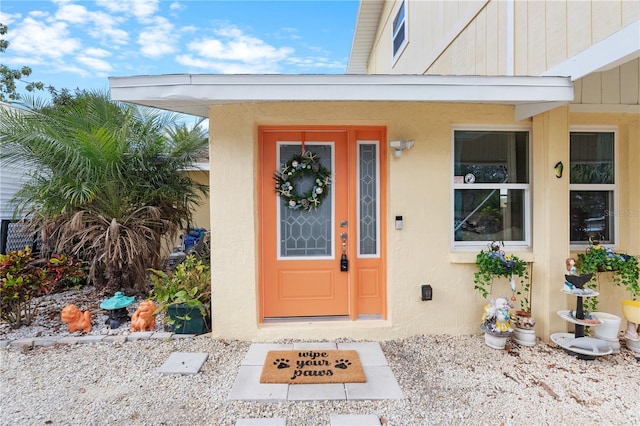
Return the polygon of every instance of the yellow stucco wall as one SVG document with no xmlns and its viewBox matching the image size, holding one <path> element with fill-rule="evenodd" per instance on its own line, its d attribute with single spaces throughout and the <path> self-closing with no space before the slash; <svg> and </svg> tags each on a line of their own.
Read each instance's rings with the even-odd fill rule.
<svg viewBox="0 0 640 426">
<path fill-rule="evenodd" d="M 523 126 L 532 128 L 533 248 L 516 254 L 533 262 L 533 313 L 538 321 L 538 336 L 547 339 L 550 332 L 567 331 L 567 324 L 556 315 L 556 310 L 571 308 L 576 299 L 561 295 L 565 259 L 570 253 L 568 242 L 568 174 L 556 180 L 553 165 L 562 160 L 568 169 L 568 131 L 572 124 L 595 123 L 619 125 L 620 175 L 627 180 L 620 189 L 628 192 L 621 200 L 620 209 L 640 212 L 639 180 L 640 128 L 637 117 L 627 114 L 593 116 L 571 113 L 566 106 L 515 124 L 513 107 L 484 105 L 365 102 L 360 103 L 298 102 L 214 106 L 210 109 L 211 179 L 213 336 L 263 341 L 284 338 L 314 339 L 344 337 L 368 339 L 382 339 L 420 334 L 478 334 L 482 307 L 486 302 L 473 288 L 476 250 L 457 252 L 451 251 L 452 195 L 452 127 L 458 125 L 501 128 Z M 389 138 L 414 138 L 415 146 L 398 158 L 388 157 L 388 213 L 387 270 L 388 320 L 369 320 L 336 322 L 259 324 L 258 314 L 257 125 L 387 125 Z M 620 222 L 627 234 L 620 241 L 624 250 L 640 254 L 640 228 L 640 218 L 631 215 Z M 616 302 L 623 296 L 613 291 L 610 300 L 601 301 L 601 308 L 611 308 L 608 312 L 619 312 Z M 421 284 L 432 284 L 434 300 L 425 302 L 419 299 Z M 395 230 L 392 221 L 395 215 L 404 215 L 404 230 Z M 506 293 L 508 289 L 506 282 L 494 284 L 494 295 Z"/>
</svg>

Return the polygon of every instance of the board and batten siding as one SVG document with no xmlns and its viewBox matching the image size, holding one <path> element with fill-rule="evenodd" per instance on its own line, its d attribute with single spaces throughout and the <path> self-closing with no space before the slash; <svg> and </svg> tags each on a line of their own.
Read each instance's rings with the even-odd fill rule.
<svg viewBox="0 0 640 426">
<path fill-rule="evenodd" d="M 379 27 L 367 72 L 371 74 L 498 75 L 540 75 L 551 67 L 563 62 L 640 19 L 640 2 L 624 0 L 556 1 L 524 0 L 512 1 L 453 1 L 415 2 L 410 0 L 407 4 L 408 34 L 408 45 L 400 57 L 393 63 L 391 55 L 391 37 L 392 23 L 400 2 L 386 2 L 383 8 Z M 510 24 L 514 29 L 512 35 L 512 50 L 509 46 Z"/>
</svg>

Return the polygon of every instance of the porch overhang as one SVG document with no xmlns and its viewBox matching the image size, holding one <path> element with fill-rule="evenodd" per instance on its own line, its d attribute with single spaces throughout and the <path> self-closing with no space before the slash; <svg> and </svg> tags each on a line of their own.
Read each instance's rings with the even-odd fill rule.
<svg viewBox="0 0 640 426">
<path fill-rule="evenodd" d="M 517 120 L 529 117 L 530 112 L 536 114 L 563 104 L 568 104 L 574 97 L 573 85 L 569 77 L 468 76 L 401 75 L 240 75 L 182 74 L 172 75 L 109 77 L 111 96 L 113 100 L 157 108 L 208 118 L 208 106 L 235 103 L 352 101 L 476 103 L 514 105 Z"/>
</svg>

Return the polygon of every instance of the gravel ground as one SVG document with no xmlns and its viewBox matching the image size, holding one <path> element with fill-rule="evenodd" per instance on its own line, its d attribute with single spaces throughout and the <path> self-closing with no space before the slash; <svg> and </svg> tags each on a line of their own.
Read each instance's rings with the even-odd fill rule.
<svg viewBox="0 0 640 426">
<path fill-rule="evenodd" d="M 589 424 L 612 425 L 640 425 L 640 358 L 623 346 L 619 353 L 587 361 L 579 360 L 554 346 L 541 343 L 532 348 L 513 345 L 504 350 L 493 350 L 484 344 L 482 334 L 468 336 L 423 336 L 379 342 L 406 398 L 402 400 L 258 403 L 226 400 L 250 342 L 221 340 L 206 336 L 169 341 L 154 340 L 86 345 L 39 347 L 28 349 L 0 349 L 0 425 L 85 425 L 234 425 L 238 418 L 285 417 L 289 425 L 328 425 L 330 414 L 376 414 L 386 425 L 576 425 Z M 196 376 L 161 376 L 155 371 L 174 352 L 206 352 L 210 357 Z M 28 326 L 10 336 L 5 329 L 0 329 L 0 340 L 37 333 L 49 335 L 51 327 L 34 331 Z M 55 335 L 65 334 L 59 328 Z"/>
</svg>

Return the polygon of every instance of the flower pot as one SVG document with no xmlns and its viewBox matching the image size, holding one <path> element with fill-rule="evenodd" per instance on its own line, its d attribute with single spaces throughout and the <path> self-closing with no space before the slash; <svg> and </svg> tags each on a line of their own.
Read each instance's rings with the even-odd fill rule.
<svg viewBox="0 0 640 426">
<path fill-rule="evenodd" d="M 505 349 L 506 343 L 509 336 L 502 336 L 494 334 L 486 333 L 486 331 L 484 335 L 485 339 L 485 343 L 491 348 L 501 350 Z"/>
<path fill-rule="evenodd" d="M 208 319 L 203 317 L 199 307 L 195 306 L 193 307 L 186 304 L 168 306 L 167 311 L 169 318 L 174 321 L 171 325 L 173 332 L 177 334 L 203 334 L 209 330 L 209 323 Z"/>
<path fill-rule="evenodd" d="M 621 318 L 615 315 L 609 313 L 601 312 L 593 312 L 593 314 L 596 318 L 602 322 L 602 324 L 596 327 L 593 327 L 593 331 L 594 337 L 609 341 L 618 340 L 618 335 L 620 327 L 621 322 Z"/>
<path fill-rule="evenodd" d="M 533 329 L 535 322 L 530 312 L 520 311 L 516 311 L 515 322 L 515 327 L 522 329 Z"/>
<path fill-rule="evenodd" d="M 638 327 L 640 324 L 640 301 L 628 300 L 622 300 L 622 309 L 623 315 L 627 321 L 627 327 L 625 333 L 625 337 L 629 339 L 635 340 L 640 339 L 638 333 Z"/>
<path fill-rule="evenodd" d="M 625 338 L 626 345 L 627 349 L 628 349 L 636 353 L 640 353 L 640 339 L 635 339 Z"/>
<path fill-rule="evenodd" d="M 533 347 L 536 343 L 536 336 L 535 329 L 531 328 L 514 328 L 513 333 L 513 337 L 516 343 L 523 346 Z"/>
</svg>

